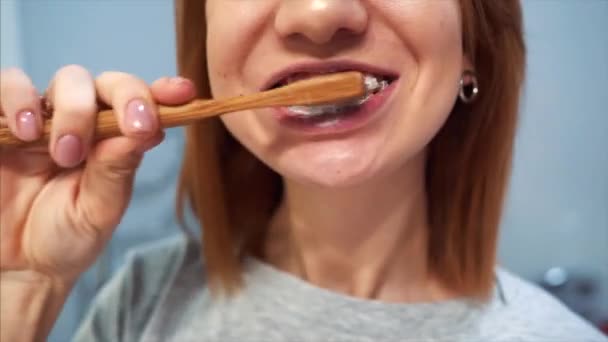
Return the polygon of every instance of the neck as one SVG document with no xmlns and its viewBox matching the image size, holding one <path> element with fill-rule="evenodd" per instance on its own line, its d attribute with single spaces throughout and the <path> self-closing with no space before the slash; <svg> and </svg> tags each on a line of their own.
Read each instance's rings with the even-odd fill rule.
<svg viewBox="0 0 608 342">
<path fill-rule="evenodd" d="M 281 269 L 294 274 L 318 286 L 359 297 L 393 301 L 423 301 L 442 298 L 442 293 L 432 280 L 427 265 L 427 240 L 428 232 L 426 198 L 424 175 L 424 157 L 392 174 L 361 185 L 341 189 L 314 187 L 285 180 L 285 191 L 283 199 L 271 223 L 266 248 L 266 260 Z"/>
</svg>

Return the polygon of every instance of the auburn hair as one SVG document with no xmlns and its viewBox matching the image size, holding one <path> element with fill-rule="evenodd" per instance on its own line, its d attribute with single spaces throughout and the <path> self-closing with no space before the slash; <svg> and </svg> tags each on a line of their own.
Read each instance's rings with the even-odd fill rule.
<svg viewBox="0 0 608 342">
<path fill-rule="evenodd" d="M 463 48 L 473 64 L 481 91 L 473 104 L 456 103 L 447 121 L 428 146 L 428 160 L 426 175 L 430 227 L 427 259 L 432 270 L 452 290 L 467 296 L 482 298 L 490 295 L 494 282 L 498 230 L 510 172 L 521 86 L 525 72 L 525 49 L 520 0 L 459 0 L 462 18 Z M 266 227 L 281 197 L 282 183 L 280 176 L 263 164 L 231 136 L 218 117 L 187 126 L 185 148 L 177 195 L 177 211 L 182 223 L 185 205 L 190 205 L 202 228 L 202 254 L 211 289 L 232 292 L 241 285 L 241 260 L 244 255 L 260 255 Z M 179 74 L 192 80 L 196 85 L 199 97 L 211 97 L 206 60 L 205 0 L 176 0 L 177 57 Z"/>
</svg>

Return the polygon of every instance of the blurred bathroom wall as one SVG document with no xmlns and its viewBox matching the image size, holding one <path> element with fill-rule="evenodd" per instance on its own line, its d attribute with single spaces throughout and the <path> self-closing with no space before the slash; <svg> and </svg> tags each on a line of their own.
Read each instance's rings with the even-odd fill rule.
<svg viewBox="0 0 608 342">
<path fill-rule="evenodd" d="M 0 40 L 1 44 L 0 55 L 0 60 L 2 67 L 7 66 L 13 66 L 22 67 L 22 51 L 20 35 L 20 21 L 17 0 L 1 0 L 0 17 Z"/>
<path fill-rule="evenodd" d="M 500 257 L 504 265 L 533 280 L 538 280 L 548 271 L 546 280 L 553 285 L 555 292 L 591 320 L 608 320 L 608 110 L 605 103 L 608 93 L 608 0 L 554 1 L 524 0 L 524 9 L 528 50 L 528 71 L 521 113 L 510 194 L 503 223 Z M 567 278 L 571 283 L 560 285 L 560 278 Z"/>
<path fill-rule="evenodd" d="M 556 1 L 526 0 L 524 4 L 529 67 L 517 141 L 514 172 L 504 218 L 499 257 L 505 267 L 535 282 L 545 281 L 545 285 L 574 309 L 597 321 L 608 318 L 608 114 L 605 107 L 608 85 L 608 0 Z M 95 74 L 105 70 L 120 70 L 135 74 L 147 81 L 175 73 L 172 0 L 129 0 L 111 1 L 75 0 L 1 0 L 1 66 L 21 66 L 29 73 L 38 87 L 43 90 L 56 69 L 65 64 L 75 63 L 84 65 Z M 146 156 L 136 180 L 134 200 L 109 247 L 95 267 L 85 274 L 72 294 L 50 338 L 51 342 L 62 342 L 69 339 L 95 293 L 121 262 L 126 249 L 136 244 L 179 233 L 175 223 L 173 209 L 175 181 L 179 166 L 183 139 L 180 129 L 170 129 L 165 142 Z"/>
</svg>

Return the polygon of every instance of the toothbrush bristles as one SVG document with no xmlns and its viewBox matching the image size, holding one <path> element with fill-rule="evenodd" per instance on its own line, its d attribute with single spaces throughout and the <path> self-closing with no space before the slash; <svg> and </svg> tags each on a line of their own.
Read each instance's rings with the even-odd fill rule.
<svg viewBox="0 0 608 342">
<path fill-rule="evenodd" d="M 310 106 L 289 106 L 290 110 L 300 116 L 305 117 L 312 117 L 322 115 L 328 113 L 336 113 L 341 109 L 349 106 L 354 107 L 359 106 L 366 102 L 371 96 L 385 87 L 387 82 L 383 80 L 380 80 L 376 77 L 366 74 L 363 80 L 365 88 L 365 93 L 362 97 L 345 102 L 330 104 Z"/>
<path fill-rule="evenodd" d="M 364 81 L 365 87 L 368 94 L 370 94 L 374 92 L 380 88 L 381 87 L 380 83 L 376 77 L 370 76 L 365 76 Z"/>
</svg>

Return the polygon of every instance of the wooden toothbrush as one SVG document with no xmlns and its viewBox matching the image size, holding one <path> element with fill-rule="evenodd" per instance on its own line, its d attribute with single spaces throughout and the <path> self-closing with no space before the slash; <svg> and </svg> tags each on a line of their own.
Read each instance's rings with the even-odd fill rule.
<svg viewBox="0 0 608 342">
<path fill-rule="evenodd" d="M 303 106 L 318 105 L 351 100 L 364 96 L 372 90 L 365 84 L 363 75 L 359 72 L 351 71 L 317 76 L 312 78 L 303 80 L 278 88 L 252 94 L 225 99 L 195 100 L 185 105 L 177 106 L 158 106 L 160 126 L 166 128 L 187 125 L 198 120 L 231 112 L 266 107 Z M 52 118 L 45 120 L 43 134 L 38 140 L 31 142 L 24 142 L 15 137 L 7 127 L 0 127 L 0 147 L 23 147 L 34 146 L 48 143 Z M 100 111 L 98 115 L 95 135 L 95 139 L 99 140 L 115 136 L 121 135 L 115 113 L 111 109 Z"/>
</svg>

